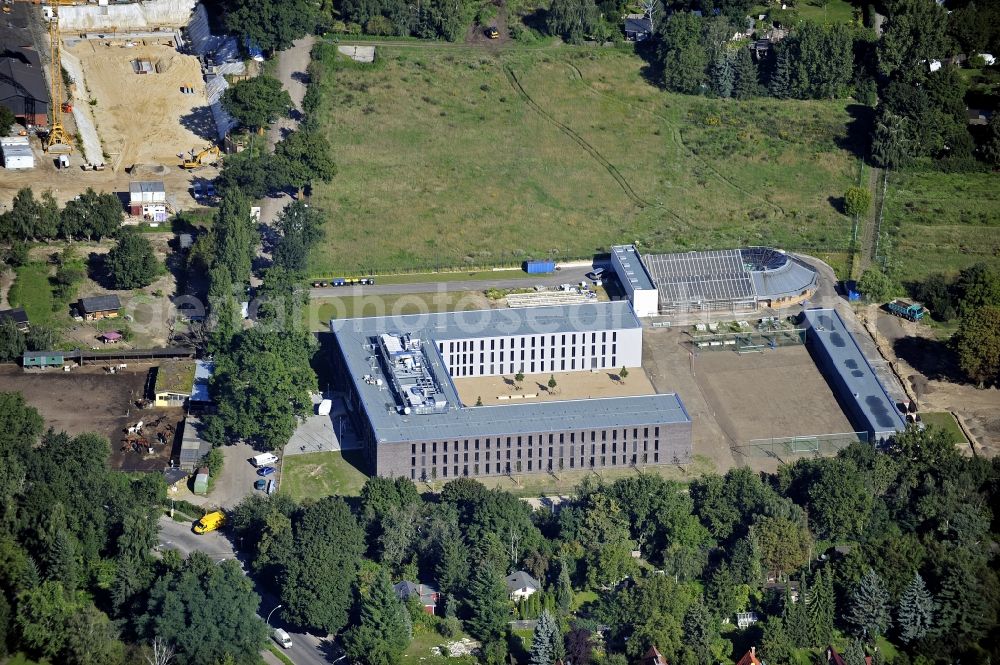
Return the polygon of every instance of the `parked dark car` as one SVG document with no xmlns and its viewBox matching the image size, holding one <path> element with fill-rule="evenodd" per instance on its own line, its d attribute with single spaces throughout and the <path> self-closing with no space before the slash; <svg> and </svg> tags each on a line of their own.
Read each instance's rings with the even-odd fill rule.
<svg viewBox="0 0 1000 665">
<path fill-rule="evenodd" d="M 264 477 L 272 474 L 276 471 L 275 467 L 271 466 L 265 466 L 257 469 L 257 475 Z"/>
</svg>

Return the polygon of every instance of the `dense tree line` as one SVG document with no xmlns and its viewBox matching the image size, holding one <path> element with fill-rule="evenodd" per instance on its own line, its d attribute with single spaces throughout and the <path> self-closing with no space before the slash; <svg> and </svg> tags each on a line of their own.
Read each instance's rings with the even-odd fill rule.
<svg viewBox="0 0 1000 665">
<path fill-rule="evenodd" d="M 887 20 L 876 53 L 879 87 L 879 101 L 872 137 L 872 158 L 878 165 L 892 168 L 904 166 L 924 158 L 933 158 L 940 167 L 953 170 L 976 168 L 975 155 L 995 166 L 1000 163 L 992 148 L 997 128 L 990 127 L 974 136 L 969 130 L 965 114 L 968 83 L 955 66 L 945 59 L 960 53 L 966 55 L 971 64 L 985 48 L 995 48 L 1000 42 L 1000 10 L 995 3 L 977 2 L 959 3 L 955 12 L 929 0 L 894 0 L 887 3 Z M 942 61 L 943 66 L 935 72 L 928 65 L 935 60 Z"/>
<path fill-rule="evenodd" d="M 434 0 L 413 4 L 395 0 L 327 0 L 317 3 L 300 0 L 225 0 L 225 24 L 231 30 L 250 39 L 264 49 L 270 51 L 288 48 L 294 40 L 314 31 L 321 33 L 331 30 L 338 32 L 359 33 L 387 36 L 408 36 L 455 41 L 464 36 L 469 24 L 483 4 L 476 0 Z"/>
<path fill-rule="evenodd" d="M 942 432 L 910 430 L 882 450 L 856 443 L 832 458 L 805 458 L 769 476 L 745 468 L 699 478 L 687 486 L 647 473 L 609 482 L 586 480 L 558 510 L 532 510 L 519 499 L 466 478 L 450 481 L 436 495 L 421 495 L 408 479 L 370 478 L 354 503 L 334 497 L 299 506 L 286 497 L 251 496 L 233 511 L 232 524 L 249 549 L 251 566 L 275 583 L 292 623 L 341 635 L 352 660 L 369 665 L 397 664 L 413 630 L 434 626 L 445 637 L 462 627 L 482 643 L 482 663 L 506 663 L 512 638 L 507 623 L 517 616 L 504 584 L 504 575 L 522 569 L 543 583 L 542 598 L 527 615 L 539 618 L 527 662 L 544 665 L 564 657 L 581 664 L 634 662 L 653 645 L 672 663 L 732 662 L 752 643 L 767 663 L 808 662 L 830 645 L 853 657 L 877 656 L 876 640 L 890 640 L 900 652 L 894 662 L 984 662 L 997 656 L 995 635 L 1000 607 L 1000 580 L 996 569 L 994 512 L 1000 463 L 961 455 Z M 388 584 L 402 580 L 433 584 L 441 591 L 437 619 L 427 624 L 419 607 L 407 619 Z M 756 611 L 762 622 L 744 631 L 721 630 L 740 611 Z M 578 591 L 596 591 L 597 600 L 573 611 Z M 598 625 L 606 627 L 602 642 L 593 634 Z"/>
<path fill-rule="evenodd" d="M 61 210 L 51 192 L 45 191 L 38 200 L 30 188 L 22 188 L 15 196 L 10 210 L 0 215 L 0 242 L 7 244 L 17 244 L 35 240 L 69 239 L 82 240 L 98 240 L 115 235 L 120 229 L 124 213 L 121 202 L 116 195 L 109 193 L 96 193 L 91 187 L 70 202 Z"/>
<path fill-rule="evenodd" d="M 968 81 L 947 58 L 962 53 L 977 67 L 976 55 L 1000 42 L 1000 12 L 995 3 L 963 2 L 954 12 L 931 0 L 893 0 L 878 7 L 887 14 L 882 37 L 878 39 L 873 30 L 853 24 L 822 25 L 804 20 L 791 26 L 786 37 L 758 51 L 750 41 L 731 38 L 743 29 L 745 18 L 703 12 L 703 17 L 677 7 L 656 25 L 656 61 L 663 74 L 663 85 L 674 92 L 746 99 L 763 94 L 778 98 L 813 99 L 854 98 L 863 104 L 877 106 L 871 132 L 871 157 L 877 165 L 896 168 L 930 157 L 941 168 L 955 170 L 979 168 L 974 157 L 994 166 L 1000 165 L 1000 120 L 970 131 L 965 114 L 969 90 Z M 557 15 L 576 16 L 582 6 L 577 0 L 559 0 L 570 3 L 571 10 L 561 6 Z M 931 72 L 930 62 L 941 61 L 944 65 Z M 572 25 L 588 24 L 573 17 Z"/>
<path fill-rule="evenodd" d="M 272 256 L 271 265 L 259 269 L 262 282 L 254 294 L 254 328 L 244 329 L 240 302 L 250 301 L 249 279 L 262 241 L 257 220 L 251 213 L 252 200 L 279 189 L 305 190 L 314 180 L 330 181 L 335 172 L 328 143 L 310 118 L 316 102 L 313 92 L 304 105 L 308 113 L 298 129 L 277 143 L 274 155 L 254 149 L 227 158 L 217 182 L 222 198 L 212 229 L 198 240 L 189 259 L 189 268 L 204 271 L 209 277 L 208 295 L 210 314 L 207 350 L 216 357 L 216 369 L 210 387 L 218 409 L 206 417 L 205 438 L 216 444 L 245 440 L 265 449 L 275 449 L 287 442 L 300 419 L 311 409 L 310 393 L 316 389 L 316 379 L 310 364 L 317 343 L 301 326 L 308 298 L 304 286 L 309 251 L 322 238 L 322 219 L 318 211 L 299 200 L 287 205 L 274 222 L 275 238 L 264 247 Z M 275 82 L 262 84 L 267 93 L 260 98 L 251 89 L 226 101 L 229 106 L 242 108 L 244 124 L 262 128 L 290 105 L 287 94 Z"/>
<path fill-rule="evenodd" d="M 258 600 L 235 561 L 219 566 L 200 554 L 184 562 L 173 552 L 154 559 L 158 516 L 167 491 L 160 474 L 129 474 L 108 470 L 109 441 L 92 433 L 73 436 L 45 429 L 41 417 L 16 393 L 0 393 L 0 657 L 16 649 L 68 665 L 119 665 L 145 661 L 147 646 L 155 640 L 169 646 L 177 663 L 213 665 L 232 655 L 234 663 L 256 663 L 264 632 L 263 623 L 255 614 Z"/>
<path fill-rule="evenodd" d="M 859 27 L 840 24 L 827 26 L 805 21 L 794 26 L 785 38 L 759 53 L 747 39 L 732 40 L 734 34 L 741 31 L 744 19 L 734 20 L 723 14 L 703 17 L 688 11 L 677 11 L 658 23 L 656 35 L 657 61 L 663 72 L 665 88 L 687 94 L 708 94 L 719 97 L 745 99 L 764 94 L 779 98 L 815 99 L 846 97 L 856 89 L 855 54 L 870 51 L 871 34 Z"/>
</svg>

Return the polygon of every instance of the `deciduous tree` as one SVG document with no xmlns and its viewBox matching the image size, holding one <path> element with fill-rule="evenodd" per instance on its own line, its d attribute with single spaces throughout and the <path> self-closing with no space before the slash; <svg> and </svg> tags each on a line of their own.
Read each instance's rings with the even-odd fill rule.
<svg viewBox="0 0 1000 665">
<path fill-rule="evenodd" d="M 264 75 L 241 80 L 224 91 L 222 98 L 222 105 L 242 126 L 254 130 L 266 127 L 287 114 L 292 107 L 291 97 L 278 80 L 270 76 Z"/>
<path fill-rule="evenodd" d="M 303 509 L 293 526 L 294 542 L 291 557 L 285 562 L 281 595 L 286 618 L 296 624 L 332 633 L 339 633 L 348 622 L 352 590 L 365 549 L 363 531 L 346 503 L 340 497 L 327 497 Z"/>
<path fill-rule="evenodd" d="M 241 439 L 254 442 L 269 449 L 284 445 L 293 433 L 299 418 L 304 417 L 312 407 L 310 392 L 316 389 L 316 377 L 310 365 L 311 339 L 303 333 L 252 328 L 239 333 L 233 338 L 231 351 L 217 358 L 215 371 L 209 387 L 217 405 L 217 411 L 206 418 L 203 434 L 208 440 L 219 443 Z"/>
<path fill-rule="evenodd" d="M 892 297 L 894 286 L 892 282 L 886 274 L 877 268 L 868 268 L 863 273 L 858 283 L 858 287 L 868 300 L 872 302 L 884 302 L 888 300 Z"/>
<path fill-rule="evenodd" d="M 955 345 L 959 358 L 959 364 L 965 374 L 981 386 L 998 381 L 1000 377 L 1000 307 L 989 306 L 976 309 L 962 318 L 955 340 Z"/>
<path fill-rule="evenodd" d="M 267 52 L 288 49 L 295 40 L 308 34 L 315 28 L 317 19 L 316 4 L 303 0 L 227 0 L 225 16 L 226 28 L 252 41 Z"/>
<path fill-rule="evenodd" d="M 675 12 L 658 26 L 659 47 L 658 55 L 664 74 L 664 84 L 668 90 L 689 94 L 696 94 L 700 92 L 705 79 L 705 72 L 708 61 L 708 55 L 701 39 L 701 20 L 693 12 Z"/>
<path fill-rule="evenodd" d="M 176 648 L 181 663 L 215 663 L 229 655 L 239 665 L 258 663 L 260 650 L 264 644 L 267 632 L 265 624 L 256 613 L 260 600 L 250 579 L 244 575 L 237 560 L 228 560 L 216 565 L 207 555 L 196 551 L 176 569 L 165 569 L 151 590 L 146 612 L 139 620 L 140 632 L 149 639 L 159 637 Z"/>
<path fill-rule="evenodd" d="M 162 266 L 155 256 L 151 243 L 143 235 L 131 230 L 123 230 L 119 235 L 116 245 L 109 251 L 105 264 L 114 289 L 134 289 L 148 286 L 158 277 L 162 270 Z"/>
<path fill-rule="evenodd" d="M 283 186 L 301 190 L 315 182 L 330 182 L 336 174 L 336 166 L 332 157 L 332 147 L 324 135 L 316 130 L 305 127 L 291 133 L 276 145 L 274 160 L 274 179 Z"/>
<path fill-rule="evenodd" d="M 845 211 L 847 215 L 854 217 L 867 215 L 870 209 L 872 202 L 872 195 L 870 190 L 865 187 L 856 186 L 848 188 L 844 195 Z"/>
</svg>

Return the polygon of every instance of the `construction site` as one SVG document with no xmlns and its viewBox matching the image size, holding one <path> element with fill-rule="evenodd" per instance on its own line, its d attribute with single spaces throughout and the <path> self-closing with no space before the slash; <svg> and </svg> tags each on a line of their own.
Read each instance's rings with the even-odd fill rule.
<svg viewBox="0 0 1000 665">
<path fill-rule="evenodd" d="M 7 169 L 0 185 L 0 204 L 8 204 L 17 190 L 28 185 L 37 190 L 51 189 L 61 204 L 87 187 L 107 191 L 125 191 L 130 178 L 152 176 L 163 181 L 177 208 L 191 203 L 178 196 L 188 191 L 195 168 L 201 180 L 215 177 L 220 145 L 235 123 L 221 107 L 221 96 L 232 80 L 248 73 L 235 37 L 212 34 L 204 7 L 193 0 L 166 0 L 110 5 L 74 4 L 66 0 L 41 6 L 15 0 L 6 4 L 0 23 L 0 41 L 5 55 L 0 60 L 0 92 L 19 120 L 18 129 L 35 157 L 19 161 L 17 169 Z M 51 76 L 53 61 L 61 64 L 63 76 Z M 36 61 L 39 66 L 19 66 Z"/>
</svg>

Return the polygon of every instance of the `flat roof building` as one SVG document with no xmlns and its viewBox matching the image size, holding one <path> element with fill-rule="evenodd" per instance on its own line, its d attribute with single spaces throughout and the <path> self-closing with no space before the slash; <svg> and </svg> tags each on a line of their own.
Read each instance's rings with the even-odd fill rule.
<svg viewBox="0 0 1000 665">
<path fill-rule="evenodd" d="M 194 386 L 196 371 L 194 363 L 189 361 L 172 361 L 158 366 L 155 382 L 154 393 L 154 404 L 158 407 L 182 407 L 190 397 Z"/>
<path fill-rule="evenodd" d="M 873 442 L 880 442 L 905 429 L 905 419 L 881 382 L 854 337 L 846 327 L 840 315 L 833 309 L 810 309 L 803 312 L 804 321 L 808 327 L 807 344 L 855 428 L 859 431 L 867 431 Z"/>
<path fill-rule="evenodd" d="M 333 362 L 373 474 L 421 479 L 525 473 L 618 466 L 687 463 L 691 454 L 691 419 L 675 394 L 552 401 L 472 407 L 462 404 L 452 378 L 535 372 L 576 371 L 640 366 L 643 329 L 627 301 L 552 307 L 508 309 L 339 320 L 330 321 L 336 342 Z"/>
<path fill-rule="evenodd" d="M 140 218 L 157 223 L 165 221 L 167 217 L 165 185 L 163 181 L 131 181 L 129 187 L 129 215 Z"/>
<path fill-rule="evenodd" d="M 2 152 L 3 164 L 6 169 L 29 169 L 35 167 L 34 155 L 27 136 L 19 136 L 15 137 L 0 137 L 0 152 Z M 0 128 L 0 131 L 4 131 L 4 128 Z"/>
<path fill-rule="evenodd" d="M 816 290 L 818 275 L 812 267 L 781 251 L 762 247 L 640 256 L 634 245 L 612 247 L 612 265 L 630 300 L 641 303 L 635 310 L 641 316 L 693 312 L 727 311 L 739 313 L 756 311 L 760 307 L 786 307 L 806 301 Z M 628 257 L 627 266 L 622 257 Z M 652 301 L 655 294 L 655 311 Z"/>
</svg>

